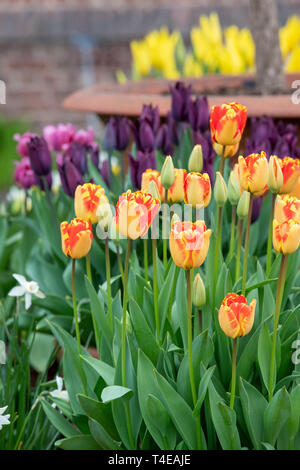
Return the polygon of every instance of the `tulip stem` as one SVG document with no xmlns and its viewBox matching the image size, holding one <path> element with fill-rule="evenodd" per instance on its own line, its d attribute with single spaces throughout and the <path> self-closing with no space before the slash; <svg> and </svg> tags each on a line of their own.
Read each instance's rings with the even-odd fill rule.
<svg viewBox="0 0 300 470">
<path fill-rule="evenodd" d="M 239 219 L 238 222 L 237 228 L 238 234 L 238 243 L 237 252 L 236 265 L 235 278 L 235 282 L 237 282 L 239 278 L 240 274 L 240 264 L 241 252 L 243 233 L 243 223 L 244 223 L 243 219 Z"/>
<path fill-rule="evenodd" d="M 75 323 L 75 327 L 77 343 L 78 355 L 79 360 L 82 370 L 82 377 L 84 393 L 86 394 L 86 384 L 85 377 L 82 366 L 81 353 L 81 348 L 80 333 L 78 317 L 77 308 L 76 296 L 75 277 L 75 263 L 76 259 L 74 257 L 72 260 L 72 292 L 73 304 L 73 308 Z"/>
<path fill-rule="evenodd" d="M 236 205 L 232 205 L 232 212 L 231 229 L 230 244 L 228 258 L 228 262 L 232 259 L 234 248 L 235 237 L 236 217 Z"/>
<path fill-rule="evenodd" d="M 186 272 L 187 282 L 187 291 L 188 323 L 188 357 L 189 371 L 190 383 L 192 395 L 193 404 L 195 408 L 197 401 L 197 396 L 194 375 L 192 355 L 192 344 L 193 340 L 192 325 L 192 310 L 191 287 L 191 273 L 189 268 Z M 202 448 L 201 435 L 201 431 L 200 416 L 199 419 L 196 419 L 196 427 L 198 448 L 200 449 Z"/>
<path fill-rule="evenodd" d="M 121 275 L 122 281 L 123 284 L 124 282 L 124 272 L 123 268 L 122 261 L 119 249 L 119 245 L 117 244 L 116 243 L 117 258 L 119 269 Z"/>
<path fill-rule="evenodd" d="M 90 251 L 86 256 L 86 268 L 87 276 L 90 282 L 92 283 L 92 279 L 91 266 L 90 255 Z"/>
<path fill-rule="evenodd" d="M 245 238 L 244 255 L 243 265 L 242 286 L 242 295 L 245 296 L 246 285 L 247 275 L 248 253 L 249 249 L 249 240 L 251 221 L 252 212 L 253 204 L 253 196 L 254 195 L 250 194 L 249 208 L 247 222 Z"/>
<path fill-rule="evenodd" d="M 106 268 L 107 288 L 107 303 L 108 307 L 109 321 L 112 328 L 113 326 L 113 318 L 112 305 L 111 284 L 110 260 L 109 249 L 108 238 L 106 235 L 105 242 L 105 250 Z"/>
<path fill-rule="evenodd" d="M 177 265 L 175 268 L 175 274 L 174 274 L 172 286 L 169 300 L 168 311 L 168 321 L 171 322 L 171 318 L 173 302 L 174 298 L 175 290 L 176 287 L 179 274 L 179 269 Z"/>
<path fill-rule="evenodd" d="M 125 262 L 124 270 L 123 301 L 122 326 L 122 383 L 125 388 L 126 386 L 126 319 L 128 296 L 128 273 L 130 254 L 132 244 L 132 240 L 130 238 L 128 241 Z M 135 446 L 132 429 L 129 406 L 128 400 L 124 402 L 126 420 L 127 424 L 128 434 L 130 443 L 132 450 Z"/>
<path fill-rule="evenodd" d="M 220 166 L 219 170 L 222 176 L 224 176 L 225 157 L 225 152 L 226 146 L 223 146 L 222 148 L 222 152 L 220 158 L 221 156 Z"/>
<path fill-rule="evenodd" d="M 237 338 L 234 338 L 233 342 L 232 359 L 232 376 L 231 389 L 230 408 L 233 409 L 234 409 L 235 394 L 236 384 L 236 367 L 237 347 Z"/>
<path fill-rule="evenodd" d="M 146 238 L 145 237 L 143 241 L 144 247 L 144 273 L 146 282 L 148 282 L 148 239 Z"/>
<path fill-rule="evenodd" d="M 122 326 L 122 382 L 124 387 L 126 387 L 126 317 L 128 297 L 128 273 L 130 254 L 132 242 L 131 238 L 128 241 L 125 262 L 124 275 L 123 298 L 123 303 Z"/>
<path fill-rule="evenodd" d="M 94 313 L 91 306 L 91 312 L 93 324 L 94 332 L 95 336 L 95 340 L 98 352 L 100 352 L 100 337 L 98 329 L 96 320 L 95 319 Z M 90 251 L 86 256 L 86 267 L 87 277 L 92 285 L 91 261 L 90 263 Z"/>
<path fill-rule="evenodd" d="M 282 255 L 280 268 L 277 287 L 275 308 L 274 321 L 273 337 L 271 358 L 270 365 L 269 391 L 269 401 L 271 401 L 273 397 L 274 383 L 275 362 L 276 352 L 277 332 L 280 313 L 283 295 L 287 268 L 288 255 Z"/>
<path fill-rule="evenodd" d="M 222 216 L 223 208 L 218 206 L 217 211 L 217 229 L 216 244 L 215 248 L 214 267 L 214 273 L 213 294 L 213 312 L 214 314 L 215 304 L 215 297 L 216 291 L 217 277 L 219 261 L 219 254 L 221 243 L 221 232 Z"/>
<path fill-rule="evenodd" d="M 273 223 L 275 204 L 276 194 L 272 194 L 272 205 L 270 217 L 269 228 L 268 240 L 267 247 L 267 251 L 266 270 L 266 277 L 268 278 L 270 273 L 272 258 L 272 241 Z"/>
<path fill-rule="evenodd" d="M 167 266 L 167 236 L 166 232 L 167 220 L 167 214 L 166 212 L 168 200 L 168 190 L 165 190 L 164 208 L 163 211 L 163 257 L 164 271 L 166 274 Z"/>
<path fill-rule="evenodd" d="M 157 273 L 157 254 L 156 239 L 152 237 L 152 247 L 153 269 L 153 282 L 154 304 L 155 321 L 156 325 L 156 333 L 158 340 L 160 337 L 160 324 L 159 320 L 158 299 L 158 294 Z"/>
</svg>

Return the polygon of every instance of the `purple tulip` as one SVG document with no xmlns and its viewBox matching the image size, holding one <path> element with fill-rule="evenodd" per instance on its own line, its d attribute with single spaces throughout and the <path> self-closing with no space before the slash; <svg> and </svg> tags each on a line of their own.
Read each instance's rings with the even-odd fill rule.
<svg viewBox="0 0 300 470">
<path fill-rule="evenodd" d="M 87 152 L 86 148 L 79 142 L 72 141 L 65 153 L 65 155 L 69 157 L 69 158 L 72 163 L 83 176 L 88 171 Z"/>
<path fill-rule="evenodd" d="M 75 193 L 76 187 L 84 183 L 83 177 L 81 173 L 71 161 L 70 157 L 62 154 L 58 154 L 56 162 L 57 168 L 60 175 L 63 191 L 68 195 L 73 198 Z"/>
<path fill-rule="evenodd" d="M 104 148 L 109 152 L 112 152 L 113 150 L 124 151 L 128 145 L 130 136 L 130 130 L 127 117 L 115 116 L 117 117 L 111 117 L 108 122 L 106 127 L 103 144 Z"/>
<path fill-rule="evenodd" d="M 101 167 L 100 173 L 104 181 L 108 187 L 110 187 L 109 182 L 108 162 L 108 161 L 109 160 L 104 160 Z"/>
<path fill-rule="evenodd" d="M 195 100 L 189 99 L 188 104 L 188 117 L 189 123 L 191 127 L 194 131 L 201 131 L 203 132 L 208 129 L 209 125 L 209 109 L 208 105 L 207 96 L 202 98 L 198 98 Z"/>
<path fill-rule="evenodd" d="M 155 141 L 155 147 L 159 150 L 165 155 L 172 155 L 173 153 L 173 147 L 170 136 L 168 126 L 167 124 L 163 124 L 160 128 L 157 134 Z"/>
<path fill-rule="evenodd" d="M 47 176 L 51 169 L 51 155 L 46 141 L 42 136 L 41 138 L 37 137 L 31 137 L 31 138 L 27 145 L 28 147 L 28 154 L 30 161 L 32 167 L 36 175 L 41 176 Z"/>
<path fill-rule="evenodd" d="M 138 120 L 137 125 L 136 125 L 131 122 L 130 123 L 136 145 L 138 150 L 142 152 L 153 152 L 155 145 L 155 136 L 153 131 L 149 123 L 145 121 Z"/>
<path fill-rule="evenodd" d="M 96 141 L 92 142 L 87 146 L 87 150 L 90 155 L 93 165 L 98 169 L 99 167 L 99 145 Z"/>
<path fill-rule="evenodd" d="M 144 105 L 141 114 L 139 118 L 140 121 L 146 121 L 150 126 L 155 136 L 158 132 L 160 125 L 160 119 L 159 110 L 158 106 L 157 106 L 153 108 L 151 104 L 149 105 Z"/>
<path fill-rule="evenodd" d="M 177 122 L 176 122 L 172 116 L 171 112 L 168 112 L 167 117 L 167 123 L 170 139 L 173 144 L 173 145 L 178 146 L 179 142 L 179 131 Z"/>
<path fill-rule="evenodd" d="M 17 147 L 17 151 L 19 155 L 23 158 L 24 157 L 28 157 L 28 144 L 30 140 L 32 137 L 36 137 L 36 134 L 30 133 L 31 132 L 27 132 L 22 135 L 18 134 L 15 134 L 14 136 L 14 140 L 18 142 Z"/>
<path fill-rule="evenodd" d="M 25 189 L 29 189 L 31 187 L 35 184 L 35 175 L 30 163 L 30 161 L 28 157 L 24 157 L 21 161 L 16 161 L 14 162 L 16 166 L 15 168 L 14 175 L 14 179 L 15 183 Z"/>
<path fill-rule="evenodd" d="M 132 184 L 136 189 L 141 187 L 142 173 L 148 169 L 156 169 L 156 160 L 154 151 L 150 152 L 146 152 L 138 151 L 136 160 L 130 153 L 129 158 L 131 177 Z"/>
<path fill-rule="evenodd" d="M 183 82 L 177 82 L 175 85 L 170 87 L 171 96 L 172 100 L 171 105 L 171 112 L 174 119 L 178 122 L 188 122 L 189 116 L 188 108 L 188 104 L 191 98 L 192 89 L 191 91 L 191 85 L 186 87 Z"/>
</svg>

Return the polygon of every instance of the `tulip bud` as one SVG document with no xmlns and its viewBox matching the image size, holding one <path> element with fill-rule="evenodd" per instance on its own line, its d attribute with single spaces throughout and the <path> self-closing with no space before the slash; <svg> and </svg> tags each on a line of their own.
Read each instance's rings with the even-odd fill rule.
<svg viewBox="0 0 300 470">
<path fill-rule="evenodd" d="M 237 206 L 237 215 L 239 219 L 244 219 L 248 216 L 250 200 L 250 193 L 247 191 L 243 191 Z"/>
<path fill-rule="evenodd" d="M 172 225 L 172 224 L 177 222 L 181 222 L 180 218 L 179 217 L 176 213 L 174 213 L 171 220 L 171 227 Z"/>
<path fill-rule="evenodd" d="M 104 232 L 107 232 L 112 222 L 113 218 L 113 217 L 110 205 L 108 199 L 104 195 L 100 197 L 99 204 L 97 209 L 98 225 Z"/>
<path fill-rule="evenodd" d="M 148 190 L 147 193 L 150 194 L 151 194 L 151 196 L 160 200 L 160 195 L 156 184 L 154 180 L 151 180 L 148 186 Z"/>
<path fill-rule="evenodd" d="M 192 293 L 192 301 L 194 306 L 198 308 L 202 307 L 206 302 L 206 292 L 204 284 L 202 279 L 199 273 L 197 273 L 194 279 Z"/>
<path fill-rule="evenodd" d="M 28 143 L 28 153 L 31 165 L 32 168 L 36 175 L 41 176 L 47 176 L 51 169 L 51 156 L 46 140 L 42 137 L 43 138 L 36 137 L 32 137 Z"/>
<path fill-rule="evenodd" d="M 161 180 L 163 187 L 167 190 L 173 185 L 175 177 L 174 170 L 173 160 L 171 156 L 167 156 L 165 159 L 161 172 Z"/>
<path fill-rule="evenodd" d="M 274 193 L 278 193 L 280 190 L 283 184 L 283 175 L 280 164 L 278 160 L 278 157 L 274 155 L 271 155 L 269 161 L 269 171 L 268 186 L 271 192 Z"/>
<path fill-rule="evenodd" d="M 220 172 L 216 172 L 216 182 L 214 188 L 214 196 L 216 203 L 218 207 L 224 207 L 225 204 L 227 200 L 228 190 L 227 192 L 227 187 L 225 181 Z"/>
<path fill-rule="evenodd" d="M 201 172 L 203 167 L 203 160 L 202 147 L 200 144 L 196 144 L 198 145 L 195 145 L 190 155 L 188 165 L 189 172 Z"/>
<path fill-rule="evenodd" d="M 240 197 L 240 186 L 238 180 L 234 171 L 231 171 L 229 179 L 228 188 L 228 198 L 231 204 L 231 205 L 235 206 L 238 204 Z"/>
</svg>

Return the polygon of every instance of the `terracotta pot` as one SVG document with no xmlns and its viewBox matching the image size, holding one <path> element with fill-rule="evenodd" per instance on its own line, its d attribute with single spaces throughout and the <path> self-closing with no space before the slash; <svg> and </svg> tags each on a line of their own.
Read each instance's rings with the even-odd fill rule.
<svg viewBox="0 0 300 470">
<path fill-rule="evenodd" d="M 170 109 L 171 100 L 169 90 L 170 86 L 176 82 L 163 79 L 147 79 L 137 82 L 129 81 L 123 84 L 110 83 L 97 85 L 74 93 L 66 98 L 63 103 L 63 107 L 67 110 L 97 113 L 104 120 L 113 115 L 125 115 L 133 118 L 139 116 L 144 104 L 150 104 L 159 106 L 161 116 L 164 117 Z M 183 78 L 184 82 L 192 85 L 195 94 L 207 95 L 210 106 L 232 101 L 238 101 L 247 106 L 249 117 L 257 117 L 264 114 L 272 117 L 290 120 L 300 118 L 300 107 L 292 103 L 291 96 L 295 89 L 291 88 L 292 81 L 300 79 L 300 74 L 287 74 L 287 85 L 291 92 L 286 94 L 268 95 L 259 95 L 252 93 L 256 82 L 253 75 L 230 76 L 218 75 L 208 75 L 198 78 Z"/>
</svg>

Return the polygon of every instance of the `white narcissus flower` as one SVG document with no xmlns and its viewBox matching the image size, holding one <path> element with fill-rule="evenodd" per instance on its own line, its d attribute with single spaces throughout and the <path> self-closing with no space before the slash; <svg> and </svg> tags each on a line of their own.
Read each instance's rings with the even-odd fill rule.
<svg viewBox="0 0 300 470">
<path fill-rule="evenodd" d="M 8 425 L 10 424 L 9 417 L 10 419 L 10 414 L 3 415 L 4 412 L 7 408 L 7 406 L 0 408 L 0 430 L 2 429 L 3 425 Z"/>
<path fill-rule="evenodd" d="M 58 398 L 67 401 L 69 401 L 69 396 L 67 391 L 65 390 L 63 390 L 63 380 L 61 377 L 57 376 L 56 377 L 57 389 L 51 392 L 50 391 L 50 395 L 54 397 L 54 398 Z M 54 402 L 52 406 L 54 407 L 56 406 Z"/>
<path fill-rule="evenodd" d="M 19 286 L 12 288 L 8 294 L 9 296 L 13 296 L 20 297 L 24 295 L 25 295 L 25 308 L 26 310 L 30 308 L 32 302 L 31 298 L 33 294 L 34 295 L 40 298 L 45 298 L 45 295 L 40 291 L 38 283 L 34 281 L 27 281 L 25 277 L 21 275 L 17 274 L 13 274 L 13 277 L 19 282 Z"/>
</svg>

